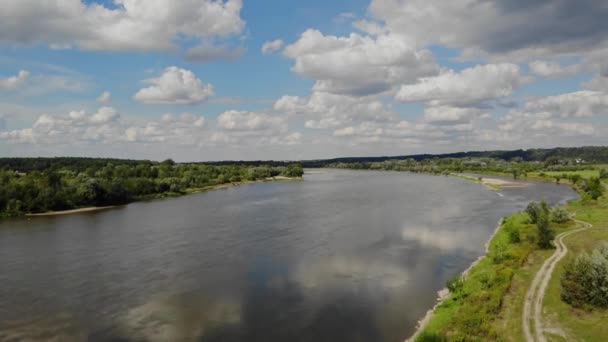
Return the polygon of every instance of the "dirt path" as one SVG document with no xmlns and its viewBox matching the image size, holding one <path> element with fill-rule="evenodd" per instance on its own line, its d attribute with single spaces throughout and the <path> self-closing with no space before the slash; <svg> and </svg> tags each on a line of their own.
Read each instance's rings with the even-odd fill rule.
<svg viewBox="0 0 608 342">
<path fill-rule="evenodd" d="M 527 342 L 535 342 L 533 341 L 545 342 L 546 339 L 543 333 L 542 318 L 542 305 L 548 283 L 557 264 L 568 252 L 567 246 L 563 242 L 564 238 L 572 234 L 588 229 L 592 227 L 590 223 L 574 219 L 574 221 L 584 226 L 583 227 L 570 231 L 559 234 L 554 241 L 556 248 L 555 253 L 545 261 L 540 269 L 536 274 L 526 294 L 522 319 L 522 323 L 525 337 Z M 532 323 L 534 326 L 534 334 L 532 333 L 531 328 Z"/>
</svg>

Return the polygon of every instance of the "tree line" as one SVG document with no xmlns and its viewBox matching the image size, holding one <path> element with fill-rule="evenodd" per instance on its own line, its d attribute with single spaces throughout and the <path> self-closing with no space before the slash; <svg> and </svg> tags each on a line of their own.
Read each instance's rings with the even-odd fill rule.
<svg viewBox="0 0 608 342">
<path fill-rule="evenodd" d="M 439 154 L 424 154 L 393 156 L 365 157 L 353 157 L 326 159 L 310 160 L 300 161 L 306 167 L 325 167 L 332 164 L 341 163 L 372 163 L 377 162 L 406 160 L 411 159 L 417 161 L 423 161 L 435 159 L 468 159 L 487 158 L 505 160 L 519 159 L 529 162 L 544 162 L 548 160 L 577 159 L 589 163 L 608 163 L 608 146 L 587 146 L 585 147 L 576 147 L 540 149 L 516 150 L 476 151 Z"/>
<path fill-rule="evenodd" d="M 86 158 L 5 158 L 0 161 L 0 216 L 18 216 L 24 214 L 73 209 L 90 206 L 101 206 L 123 204 L 143 198 L 185 193 L 191 190 L 229 183 L 262 180 L 275 176 L 300 177 L 304 174 L 302 165 L 293 163 L 286 166 L 250 165 L 226 165 L 178 164 L 169 159 L 163 162 Z"/>
</svg>

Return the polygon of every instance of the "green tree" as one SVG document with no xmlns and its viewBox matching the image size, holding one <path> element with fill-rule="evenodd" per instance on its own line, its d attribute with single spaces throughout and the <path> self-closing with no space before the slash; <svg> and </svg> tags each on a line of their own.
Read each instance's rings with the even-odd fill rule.
<svg viewBox="0 0 608 342">
<path fill-rule="evenodd" d="M 579 182 L 581 180 L 581 176 L 578 174 L 574 173 L 569 176 L 570 183 L 571 181 L 572 185 L 574 185 L 576 186 Z"/>
<path fill-rule="evenodd" d="M 537 216 L 537 222 L 536 222 L 538 238 L 538 244 L 540 248 L 546 249 L 551 247 L 551 242 L 554 238 L 554 233 L 550 226 L 549 222 L 550 218 L 550 212 L 546 202 L 542 201 L 538 207 L 539 209 Z"/>
<path fill-rule="evenodd" d="M 603 195 L 604 191 L 604 187 L 598 177 L 593 177 L 586 180 L 584 185 L 583 188 L 587 194 L 588 194 L 591 199 L 596 200 Z"/>
<path fill-rule="evenodd" d="M 549 224 L 550 220 L 550 212 L 549 207 L 545 201 L 539 202 L 532 202 L 526 207 L 526 212 L 529 216 L 531 223 L 537 226 L 538 245 L 542 248 L 551 248 L 551 242 L 554 237 L 554 233 Z"/>
<path fill-rule="evenodd" d="M 302 176 L 304 172 L 301 164 L 297 164 L 293 163 L 295 164 L 289 164 L 282 173 L 283 176 L 288 177 L 300 177 Z"/>
</svg>

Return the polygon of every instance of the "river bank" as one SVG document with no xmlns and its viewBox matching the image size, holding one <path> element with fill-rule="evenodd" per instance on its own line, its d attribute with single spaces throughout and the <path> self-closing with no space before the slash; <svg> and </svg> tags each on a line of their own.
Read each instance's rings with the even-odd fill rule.
<svg viewBox="0 0 608 342">
<path fill-rule="evenodd" d="M 303 177 L 293 177 L 278 176 L 274 177 L 270 177 L 263 180 L 235 182 L 220 184 L 199 188 L 186 189 L 185 193 L 179 193 L 169 192 L 140 197 L 128 203 L 138 202 L 173 197 L 177 197 L 195 193 L 223 189 L 243 185 L 259 183 L 285 181 L 298 181 L 303 180 Z M 106 210 L 118 207 L 119 206 L 129 204 L 124 202 L 124 204 L 112 205 L 107 206 L 87 207 L 72 209 L 57 211 L 50 211 L 39 213 L 30 213 L 23 215 L 26 217 L 37 217 L 56 216 L 90 212 L 94 212 Z"/>
<path fill-rule="evenodd" d="M 486 245 L 486 253 L 477 260 L 460 275 L 460 287 L 451 292 L 445 289 L 439 292 L 438 302 L 419 323 L 417 330 L 407 341 L 440 341 L 464 338 L 494 339 L 499 338 L 516 341 L 522 336 L 520 324 L 520 311 L 525 294 L 526 285 L 531 279 L 529 272 L 548 257 L 548 251 L 538 249 L 533 242 L 534 226 L 528 223 L 526 214 L 519 212 L 508 216 L 499 225 Z M 564 224 L 554 224 L 555 233 L 571 231 L 577 225 L 571 221 Z M 574 202 L 579 204 L 580 200 L 568 202 L 568 208 L 572 209 Z M 513 231 L 517 232 L 517 243 L 511 236 Z M 543 179 L 534 179 L 541 181 L 547 181 Z"/>
<path fill-rule="evenodd" d="M 118 207 L 114 205 L 112 206 L 89 207 L 74 209 L 58 211 L 50 211 L 42 213 L 35 213 L 27 214 L 24 216 L 29 217 L 52 216 L 54 216 L 65 215 L 77 213 L 92 212 L 105 210 Z"/>
<path fill-rule="evenodd" d="M 437 302 L 425 315 L 418 323 L 418 325 L 414 334 L 405 341 L 410 342 L 416 341 L 419 336 L 426 328 L 433 318 L 435 312 L 444 301 L 447 300 L 450 295 L 450 290 L 446 287 L 438 291 Z M 495 238 L 499 231 L 502 225 L 503 221 L 501 218 L 493 233 L 488 240 L 485 245 L 485 253 L 479 257 L 466 269 L 461 273 L 460 277 L 466 277 L 477 264 L 478 264 L 486 257 L 490 250 L 490 242 Z"/>
</svg>

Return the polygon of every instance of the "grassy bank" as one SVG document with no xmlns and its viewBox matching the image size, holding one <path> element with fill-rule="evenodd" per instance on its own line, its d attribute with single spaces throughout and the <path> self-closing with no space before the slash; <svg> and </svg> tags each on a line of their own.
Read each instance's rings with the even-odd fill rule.
<svg viewBox="0 0 608 342">
<path fill-rule="evenodd" d="M 471 268 L 469 273 L 437 308 L 426 326 L 417 337 L 415 341 L 520 341 L 524 339 L 521 320 L 526 293 L 535 275 L 545 260 L 553 254 L 554 250 L 539 250 L 535 241 L 536 227 L 528 223 L 528 216 L 523 213 L 516 213 L 505 219 L 489 243 L 487 255 L 476 265 Z M 589 230 L 568 236 L 564 241 L 570 252 L 557 266 L 551 278 L 543 304 L 543 321 L 546 335 L 549 341 L 603 341 L 608 334 L 608 326 L 601 324 L 608 320 L 608 310 L 594 309 L 575 309 L 561 300 L 561 288 L 560 281 L 564 266 L 569 260 L 584 251 L 589 252 L 603 241 L 608 241 L 608 200 L 605 195 L 596 201 L 572 201 L 566 206 L 569 211 L 575 213 L 578 219 L 592 223 L 594 227 Z M 556 234 L 580 227 L 573 220 L 563 224 L 551 224 Z M 517 231 L 521 242 L 513 242 L 511 231 Z M 596 176 L 588 172 L 583 178 Z M 533 179 L 544 179 L 535 175 L 531 175 Z"/>
<path fill-rule="evenodd" d="M 520 307 L 527 287 L 513 289 L 511 285 L 514 279 L 529 277 L 526 262 L 536 249 L 535 226 L 529 224 L 527 215 L 523 213 L 516 213 L 505 218 L 489 243 L 487 255 L 471 268 L 469 272 L 442 303 L 436 309 L 432 319 L 416 339 L 416 341 L 471 340 L 508 340 L 507 336 L 512 335 L 512 331 L 519 328 L 521 315 L 513 312 L 522 312 Z M 512 295 L 507 304 L 505 301 L 506 295 Z M 520 241 L 515 243 L 514 236 L 518 236 Z M 567 229 L 566 224 L 559 229 Z"/>
<path fill-rule="evenodd" d="M 584 203 L 577 201 L 570 203 L 569 208 L 577 213 L 577 218 L 593 224 L 593 228 L 582 233 L 566 237 L 565 242 L 569 250 L 568 255 L 558 264 L 550 281 L 544 301 L 544 322 L 549 327 L 550 333 L 547 337 L 551 341 L 605 341 L 608 334 L 608 325 L 604 324 L 608 321 L 608 310 L 595 308 L 578 309 L 571 306 L 561 300 L 561 287 L 560 280 L 564 272 L 564 265 L 570 260 L 582 252 L 588 252 L 598 247 L 603 242 L 608 241 L 608 200 L 604 197 L 596 201 Z"/>
</svg>

